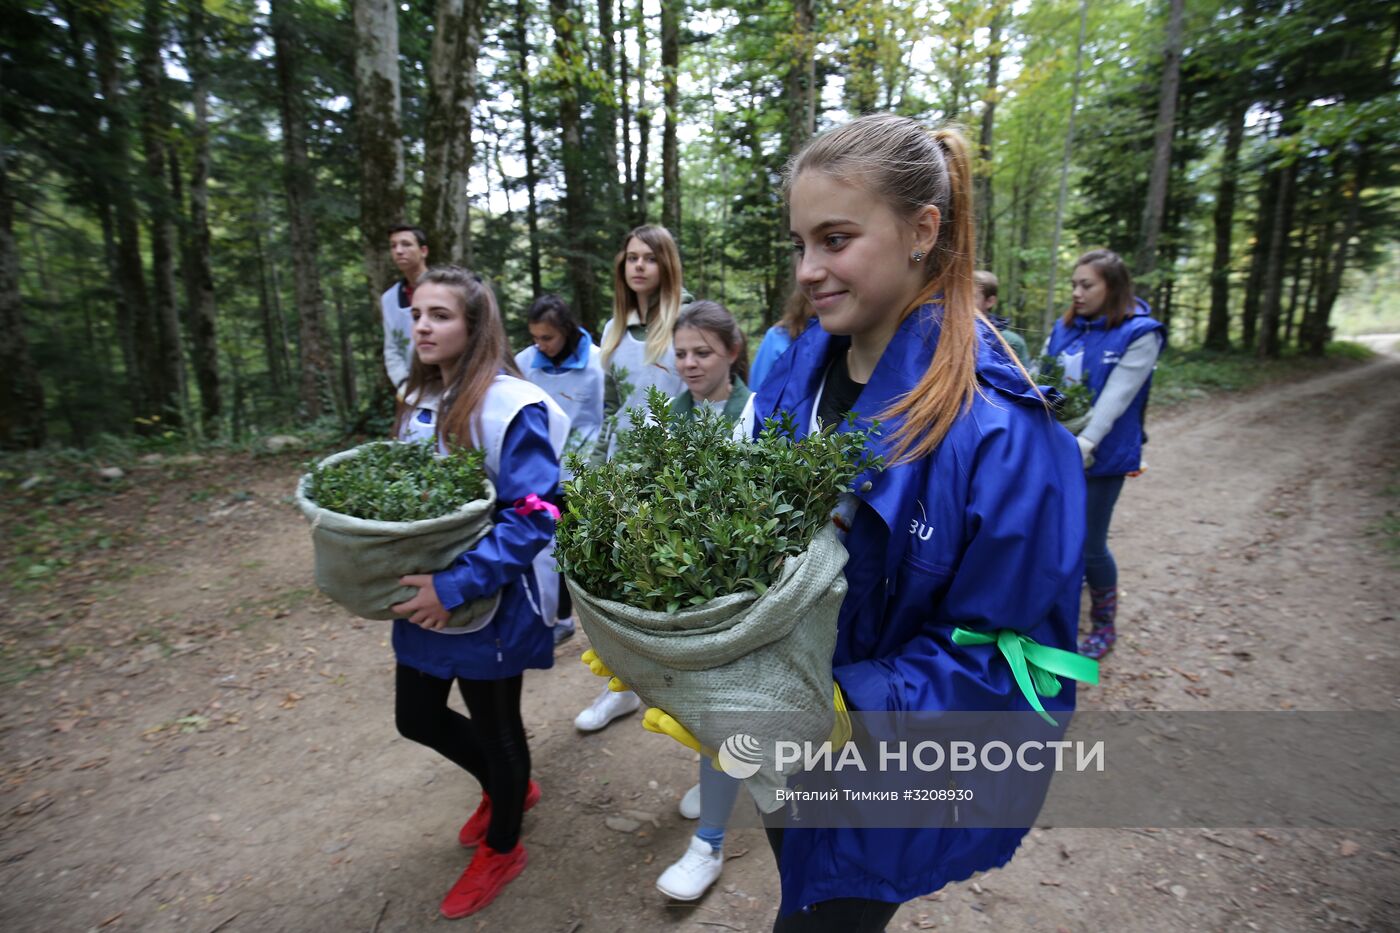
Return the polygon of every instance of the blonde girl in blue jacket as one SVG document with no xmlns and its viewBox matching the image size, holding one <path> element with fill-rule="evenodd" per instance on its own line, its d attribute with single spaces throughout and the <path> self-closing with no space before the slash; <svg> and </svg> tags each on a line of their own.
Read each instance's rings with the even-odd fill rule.
<svg viewBox="0 0 1400 933">
<path fill-rule="evenodd" d="M 887 468 L 858 476 L 838 518 L 849 557 L 832 667 L 839 701 L 853 712 L 978 711 L 1073 710 L 1072 682 L 1050 698 L 1024 695 L 995 637 L 1006 630 L 1008 643 L 1028 639 L 1084 664 L 1074 653 L 1084 534 L 1084 479 L 1075 440 L 1059 426 L 993 327 L 976 310 L 971 160 L 966 141 L 954 130 L 931 131 L 904 117 L 875 113 L 828 132 L 810 142 L 790 166 L 788 191 L 797 283 L 810 302 L 821 326 L 805 330 L 775 363 L 755 396 L 755 423 L 787 411 L 801 434 L 831 424 L 844 431 L 847 412 L 860 430 L 881 424 L 871 445 Z M 783 895 L 774 931 L 883 931 L 901 903 L 1010 860 L 1026 828 L 862 828 L 770 829 Z M 696 747 L 693 735 L 662 710 L 648 710 L 643 725 Z"/>
<path fill-rule="evenodd" d="M 458 834 L 460 844 L 476 848 L 473 858 L 441 903 L 442 915 L 455 919 L 483 909 L 526 865 L 527 853 L 519 842 L 523 812 L 540 799 L 540 787 L 530 779 L 530 758 L 520 706 L 524 670 L 551 668 L 557 584 L 552 555 L 560 456 L 569 420 L 544 391 L 521 378 L 509 351 L 496 302 L 489 286 L 463 268 L 441 267 L 428 270 L 418 281 L 412 300 L 414 354 L 397 423 L 401 440 L 435 441 L 443 453 L 459 448 L 480 448 L 498 500 L 492 530 L 480 542 L 437 573 L 405 576 L 399 582 L 418 589 L 417 595 L 394 607 L 393 646 L 397 658 L 395 716 L 399 733 L 436 751 L 474 777 L 483 789 L 480 804 Z M 494 594 L 500 597 L 495 613 L 468 629 L 445 629 L 452 608 Z M 447 705 L 454 682 L 470 715 L 463 717 Z"/>
</svg>

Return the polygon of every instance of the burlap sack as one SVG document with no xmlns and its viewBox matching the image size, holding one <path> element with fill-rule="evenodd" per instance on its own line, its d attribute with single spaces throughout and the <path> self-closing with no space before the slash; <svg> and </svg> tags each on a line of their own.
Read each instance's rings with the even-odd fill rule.
<svg viewBox="0 0 1400 933">
<path fill-rule="evenodd" d="M 315 559 L 315 583 L 323 593 L 358 617 L 385 621 L 397 617 L 390 607 L 414 597 L 418 590 L 398 584 L 402 575 L 440 572 L 484 537 L 491 528 L 495 502 L 495 487 L 486 479 L 484 496 L 443 517 L 413 522 L 389 522 L 360 519 L 324 509 L 307 496 L 310 474 L 301 477 L 296 493 L 296 503 L 310 522 Z M 467 602 L 453 611 L 445 633 L 471 632 L 487 624 L 500 601 L 498 593 L 486 598 Z M 359 447 L 332 455 L 320 463 L 324 467 L 359 454 Z"/>
<path fill-rule="evenodd" d="M 719 597 L 699 606 L 669 614 L 596 598 L 568 579 L 576 614 L 598 655 L 626 685 L 637 692 L 647 704 L 664 710 L 690 730 L 707 748 L 717 750 L 739 732 L 757 741 L 731 743 L 730 748 L 758 749 L 762 761 L 746 785 L 763 812 L 781 808 L 774 791 L 785 784 L 775 760 L 775 741 L 821 744 L 829 738 L 833 723 L 831 666 L 840 607 L 847 588 L 842 571 L 848 556 L 831 525 L 825 526 L 805 553 L 787 559 L 778 580 L 761 597 L 752 591 Z"/>
<path fill-rule="evenodd" d="M 1086 412 L 1085 414 L 1066 420 L 1060 422 L 1070 433 L 1077 436 L 1088 424 L 1091 418 L 1091 412 Z"/>
</svg>

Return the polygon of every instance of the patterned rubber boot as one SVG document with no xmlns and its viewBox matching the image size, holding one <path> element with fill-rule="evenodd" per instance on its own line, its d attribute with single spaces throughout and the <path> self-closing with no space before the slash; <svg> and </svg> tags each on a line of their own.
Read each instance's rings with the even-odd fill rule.
<svg viewBox="0 0 1400 933">
<path fill-rule="evenodd" d="M 1111 651 L 1116 640 L 1115 622 L 1117 603 L 1117 589 L 1115 585 L 1101 589 L 1090 587 L 1091 605 L 1091 633 L 1080 643 L 1079 654 L 1097 661 Z"/>
</svg>

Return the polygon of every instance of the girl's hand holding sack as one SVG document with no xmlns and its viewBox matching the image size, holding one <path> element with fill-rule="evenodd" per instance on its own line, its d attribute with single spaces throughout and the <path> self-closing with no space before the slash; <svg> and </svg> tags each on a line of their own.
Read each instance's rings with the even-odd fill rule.
<svg viewBox="0 0 1400 933">
<path fill-rule="evenodd" d="M 401 584 L 400 577 L 441 571 L 488 534 L 496 506 L 495 489 L 484 472 L 482 452 L 457 450 L 446 456 L 437 457 L 431 444 L 374 442 L 332 455 L 314 466 L 299 481 L 295 502 L 312 525 L 316 584 L 323 593 L 354 614 L 366 619 L 389 620 L 400 616 L 391 608 L 416 596 L 419 589 Z M 494 616 L 500 593 L 455 608 L 442 632 L 471 632 L 483 627 Z"/>
</svg>

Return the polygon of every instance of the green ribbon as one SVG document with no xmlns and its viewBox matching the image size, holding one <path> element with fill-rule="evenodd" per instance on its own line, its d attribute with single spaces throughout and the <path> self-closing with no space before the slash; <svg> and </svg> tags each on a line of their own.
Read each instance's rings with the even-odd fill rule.
<svg viewBox="0 0 1400 933">
<path fill-rule="evenodd" d="M 1041 717 L 1054 726 L 1059 724 L 1045 710 L 1038 697 L 1056 697 L 1062 688 L 1060 676 L 1096 685 L 1099 683 L 1099 662 L 1069 651 L 1045 646 L 1012 629 L 998 629 L 995 634 L 986 634 L 956 627 L 952 637 L 954 644 L 961 646 L 995 644 L 1010 665 L 1014 677 L 1024 696 Z"/>
</svg>

